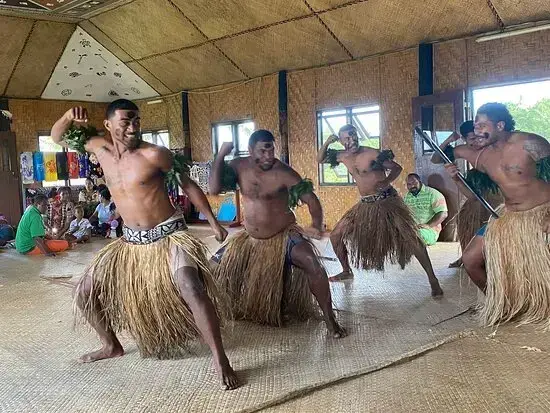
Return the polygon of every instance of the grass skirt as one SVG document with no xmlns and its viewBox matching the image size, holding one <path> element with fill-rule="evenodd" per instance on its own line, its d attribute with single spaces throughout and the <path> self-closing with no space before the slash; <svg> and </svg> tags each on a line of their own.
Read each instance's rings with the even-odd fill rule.
<svg viewBox="0 0 550 413">
<path fill-rule="evenodd" d="M 286 259 L 288 241 L 291 233 L 302 233 L 298 226 L 293 225 L 269 239 L 254 239 L 245 231 L 238 233 L 227 242 L 226 248 L 219 264 L 213 272 L 220 288 L 228 293 L 232 309 L 235 319 L 246 320 L 266 325 L 281 327 L 286 319 L 303 321 L 318 313 L 317 305 L 309 288 L 307 275 L 297 267 L 290 266 Z M 305 238 L 303 242 L 309 242 Z M 315 252 L 314 246 L 310 244 Z"/>
<path fill-rule="evenodd" d="M 489 221 L 490 214 L 477 199 L 467 199 L 462 206 L 458 214 L 457 221 L 457 230 L 459 242 L 462 250 L 463 251 L 481 227 Z M 494 209 L 504 202 L 501 194 L 491 194 L 485 198 Z"/>
<path fill-rule="evenodd" d="M 550 327 L 550 250 L 542 229 L 542 222 L 550 213 L 550 202 L 527 211 L 515 212 L 503 210 L 499 219 L 490 219 L 485 238 L 485 248 L 487 275 L 487 288 L 485 304 L 481 314 L 483 322 L 487 325 L 493 325 L 504 322 L 514 320 L 521 324 L 536 323 L 543 323 L 546 328 Z"/>
<path fill-rule="evenodd" d="M 172 358 L 181 356 L 184 352 L 186 342 L 198 337 L 200 333 L 195 323 L 193 315 L 181 297 L 173 276 L 171 252 L 173 248 L 183 249 L 196 263 L 205 288 L 221 319 L 224 315 L 224 304 L 214 283 L 206 254 L 206 246 L 200 241 L 183 230 L 173 233 L 158 241 L 145 245 L 130 244 L 121 238 L 109 244 L 100 251 L 77 286 L 75 293 L 75 308 L 80 291 L 89 276 L 91 283 L 91 291 L 80 313 L 87 319 L 96 311 L 96 305 L 100 303 L 101 315 L 116 333 L 125 329 L 134 337 L 142 357 Z"/>
<path fill-rule="evenodd" d="M 350 262 L 353 266 L 365 270 L 373 270 L 384 271 L 384 263 L 388 260 L 393 264 L 398 263 L 403 269 L 409 262 L 420 242 L 414 219 L 409 209 L 399 196 L 391 196 L 371 203 L 360 202 L 350 209 L 344 216 L 338 225 L 342 225 L 343 241 L 340 246 L 345 245 L 348 251 Z"/>
</svg>

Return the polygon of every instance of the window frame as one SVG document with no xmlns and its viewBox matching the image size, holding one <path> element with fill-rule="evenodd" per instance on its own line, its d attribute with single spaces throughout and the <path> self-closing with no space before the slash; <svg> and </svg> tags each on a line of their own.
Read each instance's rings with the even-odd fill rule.
<svg viewBox="0 0 550 413">
<path fill-rule="evenodd" d="M 142 138 L 144 134 L 151 134 L 153 138 L 153 140 L 152 144 L 153 144 L 164 147 L 170 149 L 170 139 L 171 137 L 169 129 L 160 129 L 156 130 L 142 130 L 141 133 Z M 168 142 L 168 146 L 165 146 L 158 143 L 158 138 L 161 133 L 167 133 L 169 141 Z"/>
<path fill-rule="evenodd" d="M 357 123 L 354 119 L 355 116 L 363 114 L 377 113 L 379 118 L 379 131 L 380 135 L 378 137 L 379 147 L 374 149 L 380 150 L 381 146 L 381 126 L 380 105 L 376 103 L 364 104 L 334 108 L 325 108 L 316 112 L 316 116 L 317 136 L 316 140 L 317 144 L 317 150 L 319 150 L 323 144 L 323 120 L 336 117 L 346 116 L 346 123 L 356 125 Z M 318 181 L 320 186 L 353 186 L 357 184 L 349 172 L 347 178 L 349 182 L 340 182 L 336 183 L 324 182 L 323 167 L 328 164 L 322 163 L 318 165 Z M 323 112 L 331 112 L 333 111 L 346 112 L 339 114 L 327 115 L 323 116 Z M 353 111 L 359 108 L 365 108 L 365 111 L 361 111 L 354 113 Z M 369 108 L 373 108 L 376 107 L 379 109 L 366 110 Z M 335 134 L 338 134 L 338 131 L 330 131 Z"/>
<path fill-rule="evenodd" d="M 60 187 L 59 182 L 64 182 L 63 186 L 67 187 L 71 187 L 71 180 L 70 178 L 66 180 L 59 180 L 52 182 L 51 186 L 48 181 L 40 181 L 43 188 L 47 188 Z M 40 137 L 47 137 L 51 138 L 51 131 L 37 131 L 37 141 L 38 151 L 42 153 L 40 146 Z M 57 151 L 54 153 L 61 152 L 70 152 L 68 148 L 62 145 L 56 144 L 61 147 L 61 151 Z M 83 186 L 85 185 L 76 183 L 75 182 L 74 186 Z M 85 179 L 87 178 L 78 178 L 78 180 Z M 77 179 L 72 179 L 73 182 Z M 48 185 L 45 185 L 46 182 Z M 45 151 L 48 152 L 50 151 Z"/>
<path fill-rule="evenodd" d="M 228 121 L 212 122 L 211 125 L 212 149 L 213 155 L 217 156 L 219 149 L 218 145 L 217 126 L 231 126 L 231 130 L 234 148 L 234 157 L 250 156 L 248 151 L 239 151 L 239 139 L 238 126 L 242 124 L 252 122 L 254 125 L 254 131 L 256 127 L 256 125 L 253 118 L 243 118 L 241 119 Z"/>
</svg>

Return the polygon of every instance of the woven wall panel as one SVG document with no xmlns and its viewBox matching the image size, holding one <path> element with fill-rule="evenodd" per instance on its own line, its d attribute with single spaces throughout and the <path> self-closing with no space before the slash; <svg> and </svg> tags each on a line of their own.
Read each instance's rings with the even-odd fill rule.
<svg viewBox="0 0 550 413">
<path fill-rule="evenodd" d="M 163 102 L 149 105 L 144 101 L 140 101 L 136 102 L 140 110 L 141 123 L 141 127 L 143 131 L 154 131 L 159 130 L 168 129 L 168 122 L 167 115 L 166 100 L 163 100 Z"/>
<path fill-rule="evenodd" d="M 181 93 L 164 99 L 166 103 L 167 119 L 168 127 L 170 134 L 170 146 L 173 148 L 181 148 L 190 146 L 186 142 L 186 137 L 184 137 L 182 111 L 182 104 Z"/>
<path fill-rule="evenodd" d="M 314 72 L 316 85 L 317 85 L 315 97 L 317 110 L 328 108 L 335 108 L 344 106 L 368 104 L 378 104 L 379 100 L 380 86 L 379 59 L 376 57 L 354 62 L 347 63 L 316 69 Z"/>
<path fill-rule="evenodd" d="M 211 128 L 212 123 L 234 120 L 249 119 L 254 120 L 256 127 L 270 130 L 276 138 L 276 147 L 280 152 L 280 135 L 278 129 L 278 78 L 276 74 L 262 78 L 258 78 L 241 85 L 231 85 L 203 90 L 199 93 L 190 93 L 189 99 L 191 147 L 194 161 L 206 161 L 213 158 Z"/>
<path fill-rule="evenodd" d="M 492 2 L 505 25 L 511 25 L 531 21 L 550 20 L 550 7 L 547 0 L 492 0 Z"/>
<path fill-rule="evenodd" d="M 12 97 L 40 97 L 58 60 L 75 28 L 74 24 L 61 23 L 46 21 L 37 21 L 34 27 L 31 35 L 16 67 L 13 76 L 8 85 L 6 95 Z"/>
<path fill-rule="evenodd" d="M 92 23 L 102 30 L 105 34 L 115 41 L 130 55 L 138 59 L 146 56 L 200 43 L 205 40 L 204 36 L 167 1 L 163 0 L 136 0 L 136 1 L 90 19 Z"/>
<path fill-rule="evenodd" d="M 459 40 L 440 43 L 434 45 L 434 91 L 437 92 L 467 87 L 467 53 L 466 40 Z"/>
<path fill-rule="evenodd" d="M 382 89 L 381 105 L 382 131 L 383 137 L 382 141 L 384 147 L 391 148 L 395 154 L 396 160 L 403 168 L 403 172 L 396 181 L 395 186 L 403 194 L 406 190 L 406 175 L 415 171 L 415 161 L 413 149 L 412 116 L 411 101 L 418 93 L 418 69 L 417 65 L 418 57 L 417 48 L 406 51 L 380 57 Z"/>
<path fill-rule="evenodd" d="M 217 38 L 288 19 L 311 13 L 303 1 L 275 0 L 219 0 L 215 1 L 193 0 L 174 0 L 175 4 L 180 8 L 189 19 L 193 21 L 208 38 Z"/>
<path fill-rule="evenodd" d="M 320 14 L 322 19 L 355 57 L 365 56 L 414 46 L 420 43 L 443 39 L 455 38 L 474 33 L 498 29 L 496 21 L 487 5 L 485 0 L 456 0 L 442 2 L 438 0 L 423 0 L 421 8 L 418 2 L 407 0 L 371 0 Z"/>
<path fill-rule="evenodd" d="M 446 104 L 439 104 L 434 107 L 434 124 L 437 131 L 451 131 L 458 130 L 460 125 L 455 126 L 454 119 L 454 107 L 452 103 Z M 447 138 L 446 137 L 438 136 L 439 142 L 442 142 L 442 138 Z"/>
<path fill-rule="evenodd" d="M 435 46 L 434 73 L 436 92 L 468 87 L 487 86 L 494 84 L 509 83 L 542 79 L 547 79 L 550 75 L 550 33 L 546 31 L 533 33 L 480 43 L 476 43 L 474 39 L 468 39 L 442 43 Z"/>
<path fill-rule="evenodd" d="M 4 16 L 0 16 L 0 39 L 2 39 L 2 47 L 0 47 L 0 94 L 4 92 L 8 81 L 12 73 L 18 57 L 23 48 L 26 39 L 32 27 L 33 21 L 31 20 Z"/>
<path fill-rule="evenodd" d="M 80 105 L 84 106 L 88 109 L 89 119 L 89 123 L 99 129 L 103 129 L 103 123 L 105 111 L 107 105 L 102 103 L 88 103 L 65 101 L 48 101 L 15 99 L 9 99 L 9 108 L 13 115 L 11 127 L 16 135 L 17 152 L 32 151 L 36 151 L 39 149 L 38 144 L 38 132 L 49 132 L 53 125 L 66 111 L 75 106 Z"/>
<path fill-rule="evenodd" d="M 244 75 L 217 49 L 211 44 L 206 44 L 202 46 L 168 54 L 150 58 L 140 61 L 140 63 L 172 90 L 176 91 L 193 89 L 215 84 L 223 84 L 244 79 Z"/>
<path fill-rule="evenodd" d="M 125 62 L 132 60 L 132 57 L 129 55 L 110 38 L 97 28 L 94 24 L 87 20 L 85 20 L 81 22 L 80 21 L 79 26 L 101 44 L 122 61 Z"/>
<path fill-rule="evenodd" d="M 147 70 L 138 62 L 131 62 L 127 63 L 127 66 L 142 79 L 146 82 L 161 95 L 165 95 L 173 92 L 168 88 L 160 81 Z"/>
<path fill-rule="evenodd" d="M 209 94 L 199 94 L 191 93 L 189 96 L 189 114 L 192 157 L 194 161 L 204 162 L 212 159 L 212 148 L 210 120 L 210 106 L 209 102 L 210 96 Z"/>
<path fill-rule="evenodd" d="M 550 77 L 550 30 L 479 43 L 472 39 L 468 39 L 468 53 L 469 87 L 518 81 L 545 78 Z"/>
<path fill-rule="evenodd" d="M 283 70 L 298 69 L 349 60 L 348 56 L 336 41 L 315 17 L 312 17 L 282 24 L 215 42 L 229 57 L 251 77 L 259 76 Z"/>
</svg>

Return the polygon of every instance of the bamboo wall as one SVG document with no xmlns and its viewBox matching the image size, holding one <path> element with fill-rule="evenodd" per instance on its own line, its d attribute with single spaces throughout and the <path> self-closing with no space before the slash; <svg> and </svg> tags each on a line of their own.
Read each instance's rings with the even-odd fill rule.
<svg viewBox="0 0 550 413">
<path fill-rule="evenodd" d="M 107 104 L 99 103 L 76 102 L 66 101 L 54 101 L 15 99 L 9 99 L 9 109 L 13 116 L 11 125 L 11 129 L 16 135 L 16 146 L 18 152 L 31 151 L 35 151 L 39 150 L 38 139 L 39 132 L 49 132 L 54 124 L 66 111 L 75 106 L 79 105 L 88 108 L 89 118 L 89 123 L 95 126 L 99 129 L 103 129 L 103 120 Z"/>
</svg>

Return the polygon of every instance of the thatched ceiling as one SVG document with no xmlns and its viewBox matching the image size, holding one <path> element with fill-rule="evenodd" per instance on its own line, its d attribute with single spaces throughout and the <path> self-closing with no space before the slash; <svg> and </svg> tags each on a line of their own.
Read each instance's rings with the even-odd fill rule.
<svg viewBox="0 0 550 413">
<path fill-rule="evenodd" d="M 0 36 L 3 40 L 0 50 L 0 94 L 15 97 L 41 97 L 54 71 L 69 70 L 57 63 L 71 51 L 63 52 L 78 25 L 113 55 L 113 61 L 130 69 L 159 94 L 163 94 L 242 80 L 286 69 L 291 70 L 342 62 L 414 46 L 422 42 L 432 42 L 502 29 L 507 26 L 533 21 L 550 20 L 550 1 L 545 0 L 216 0 L 0 0 Z M 79 99 L 79 93 L 71 95 L 70 99 Z"/>
</svg>

